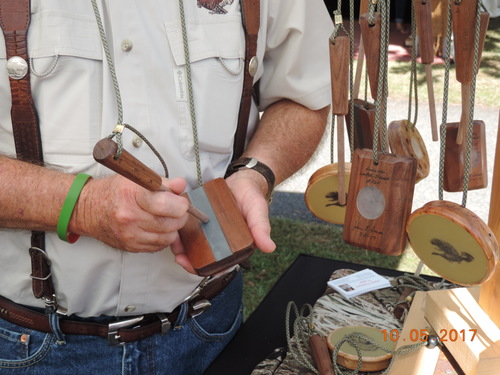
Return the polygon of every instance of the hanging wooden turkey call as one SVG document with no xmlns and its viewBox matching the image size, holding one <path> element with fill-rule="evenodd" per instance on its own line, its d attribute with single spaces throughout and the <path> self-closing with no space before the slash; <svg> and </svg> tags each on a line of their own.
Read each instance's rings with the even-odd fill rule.
<svg viewBox="0 0 500 375">
<path fill-rule="evenodd" d="M 353 139 L 354 149 L 361 148 L 371 148 L 373 144 L 373 137 L 376 112 L 376 108 L 374 104 L 369 102 L 367 97 L 363 100 L 358 98 L 365 54 L 363 35 L 360 36 L 356 71 L 352 96 L 353 106 L 349 105 L 349 110 L 346 116 L 346 121 L 348 125 L 353 121 L 353 129 L 347 125 L 349 140 Z M 360 13 L 359 22 L 361 25 L 361 15 L 365 15 L 363 20 L 367 20 L 368 6 L 368 0 L 362 0 L 360 3 Z M 375 33 L 380 33 L 380 27 L 373 29 L 365 29 L 365 34 L 370 33 L 369 39 L 370 43 L 374 40 L 381 37 Z M 370 50 L 370 57 L 367 63 L 372 63 L 374 59 L 377 60 L 380 56 L 374 56 L 375 51 Z"/>
<path fill-rule="evenodd" d="M 243 261 L 251 255 L 254 249 L 253 238 L 239 209 L 225 181 L 221 178 L 217 178 L 196 189 L 184 194 L 190 202 L 188 223 L 178 232 L 182 241 L 188 258 L 199 276 L 211 276 Z M 94 147 L 93 156 L 96 161 L 123 176 L 131 180 L 150 191 L 171 191 L 161 183 L 161 177 L 125 150 L 116 159 L 118 145 L 108 137 L 99 141 Z"/>
<path fill-rule="evenodd" d="M 446 123 L 446 137 L 445 160 L 443 183 L 444 190 L 450 192 L 462 191 L 464 186 L 464 170 L 465 166 L 467 137 L 468 133 L 470 108 L 473 104 L 471 100 L 471 85 L 473 77 L 474 47 L 476 32 L 476 2 L 463 2 L 459 5 L 452 3 L 453 28 L 455 45 L 456 74 L 457 80 L 461 83 L 462 101 L 462 115 L 459 123 Z M 488 185 L 486 156 L 485 125 L 483 121 L 474 120 L 471 125 L 472 143 L 470 153 L 470 177 L 468 187 L 469 191 L 484 188 Z M 479 64 L 489 19 L 488 13 L 482 11 L 480 18 L 478 61 Z"/>
<path fill-rule="evenodd" d="M 374 160 L 372 150 L 366 149 L 354 151 L 352 164 L 346 215 L 343 234 L 344 241 L 355 246 L 389 255 L 399 255 L 405 250 L 406 242 L 405 224 L 411 212 L 415 181 L 417 161 L 413 158 L 397 156 L 392 154 L 380 154 L 377 164 Z"/>
<path fill-rule="evenodd" d="M 428 176 L 430 171 L 430 165 L 429 156 L 424 142 L 418 130 L 414 124 L 406 120 L 402 120 L 400 121 L 393 121 L 389 124 L 388 133 L 388 138 L 391 152 L 397 155 L 402 156 L 412 157 L 417 160 L 416 183 Z"/>
<path fill-rule="evenodd" d="M 308 208 L 315 216 L 325 221 L 336 224 L 343 224 L 346 210 L 346 198 L 350 175 L 350 163 L 345 163 L 344 136 L 345 116 L 348 111 L 348 88 L 350 45 L 348 36 L 337 36 L 334 41 L 330 43 L 330 55 L 332 88 L 332 115 L 337 115 L 337 137 L 338 163 L 332 163 L 321 168 L 310 177 L 305 194 L 305 201 Z"/>
<path fill-rule="evenodd" d="M 462 105 L 462 112 L 459 129 L 456 142 L 460 145 L 466 137 L 467 126 L 469 122 L 469 112 L 471 104 L 471 88 L 473 76 L 476 72 L 473 71 L 474 59 L 474 49 L 476 30 L 476 20 L 478 1 L 462 1 L 460 2 L 452 1 L 452 18 L 455 54 L 456 74 L 457 81 L 461 83 Z M 478 69 L 481 60 L 481 56 L 489 21 L 489 14 L 481 11 L 480 18 L 479 42 L 477 59 L 478 65 Z"/>
<path fill-rule="evenodd" d="M 496 238 L 488 226 L 476 215 L 470 210 L 452 202 L 444 201 L 432 201 L 413 212 L 408 221 L 407 231 L 410 244 L 417 256 L 432 270 L 442 277 L 454 283 L 467 286 L 480 284 L 486 281 L 492 274 L 499 255 L 499 248 Z"/>
</svg>

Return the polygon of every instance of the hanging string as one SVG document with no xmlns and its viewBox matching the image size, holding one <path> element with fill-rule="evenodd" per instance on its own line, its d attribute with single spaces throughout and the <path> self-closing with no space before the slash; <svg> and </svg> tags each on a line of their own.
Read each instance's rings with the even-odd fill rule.
<svg viewBox="0 0 500 375">
<path fill-rule="evenodd" d="M 410 86 L 409 93 L 408 118 L 406 128 L 407 126 L 407 131 L 416 126 L 418 113 L 418 100 L 417 79 L 416 56 L 417 58 L 416 37 L 416 20 L 414 2 L 411 2 L 411 33 L 412 47 L 411 62 Z M 415 108 L 414 119 L 411 123 L 412 103 L 412 96 L 413 92 L 415 99 Z"/>
<path fill-rule="evenodd" d="M 181 22 L 183 41 L 185 63 L 187 83 L 190 111 L 192 126 L 193 139 L 195 159 L 198 185 L 201 187 L 203 184 L 201 170 L 200 154 L 198 137 L 196 116 L 192 83 L 191 67 L 186 22 L 183 0 L 179 0 L 179 9 Z"/>
<path fill-rule="evenodd" d="M 349 140 L 350 154 L 350 160 L 352 163 L 354 151 L 354 96 L 353 98 L 354 90 L 354 27 L 354 0 L 350 0 L 349 23 L 349 31 L 350 51 L 349 70 L 350 74 L 349 79 L 350 114 L 351 112 L 349 127 L 351 136 Z"/>
<path fill-rule="evenodd" d="M 309 337 L 313 334 L 312 311 L 312 306 L 308 304 L 303 305 L 300 310 L 300 312 L 294 301 L 290 301 L 287 306 L 285 321 L 287 345 L 289 351 L 293 358 L 299 362 L 302 365 L 310 370 L 315 374 L 319 374 L 316 368 L 312 365 L 303 349 L 309 347 Z M 291 318 L 292 310 L 296 318 L 291 323 Z M 296 340 L 296 345 L 294 346 L 292 342 L 292 335 Z M 293 332 L 290 331 L 290 326 L 292 326 Z"/>
<path fill-rule="evenodd" d="M 97 5 L 96 0 L 91 0 L 91 2 L 98 27 L 101 41 L 105 54 L 110 73 L 112 79 L 116 102 L 117 104 L 117 125 L 108 137 L 111 139 L 116 136 L 117 147 L 117 151 L 114 157 L 116 160 L 120 157 L 123 151 L 123 129 L 126 128 L 132 131 L 143 140 L 158 158 L 164 170 L 164 174 L 167 179 L 169 175 L 167 166 L 164 160 L 160 154 L 144 135 L 132 126 L 128 124 L 123 124 L 123 110 L 121 96 L 116 72 L 113 60 L 111 56 L 110 49 L 107 40 L 98 6 Z"/>
<path fill-rule="evenodd" d="M 447 25 L 444 43 L 444 48 L 446 52 L 445 61 L 444 83 L 443 94 L 443 101 L 442 120 L 440 128 L 440 150 L 439 173 L 438 196 L 439 200 L 443 200 L 443 191 L 444 169 L 444 165 L 446 142 L 446 129 L 447 119 L 448 103 L 449 81 L 450 70 L 451 52 L 451 5 L 449 1 L 447 3 Z"/>
<path fill-rule="evenodd" d="M 373 153 L 374 164 L 377 165 L 379 153 L 378 143 L 381 126 L 382 126 L 382 136 L 380 142 L 382 151 L 386 151 L 386 138 L 385 134 L 386 130 L 386 120 L 387 94 L 388 90 L 387 69 L 388 45 L 389 24 L 388 11 L 388 7 L 390 7 L 390 0 L 380 1 L 378 3 L 381 15 L 381 47 L 380 56 L 379 79 L 377 90 L 377 99 L 375 103 L 376 107 L 376 114 L 374 130 Z M 373 17 L 372 14 L 374 6 L 370 4 L 369 11 L 369 18 Z"/>
</svg>

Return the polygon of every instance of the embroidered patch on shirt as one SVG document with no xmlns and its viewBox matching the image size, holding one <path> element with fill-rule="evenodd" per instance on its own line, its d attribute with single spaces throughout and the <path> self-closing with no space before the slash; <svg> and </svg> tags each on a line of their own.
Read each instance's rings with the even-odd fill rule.
<svg viewBox="0 0 500 375">
<path fill-rule="evenodd" d="M 204 8 L 208 10 L 210 14 L 226 14 L 227 12 L 228 11 L 224 9 L 225 6 L 230 5 L 235 1 L 233 0 L 197 0 L 197 4 L 199 8 Z"/>
</svg>

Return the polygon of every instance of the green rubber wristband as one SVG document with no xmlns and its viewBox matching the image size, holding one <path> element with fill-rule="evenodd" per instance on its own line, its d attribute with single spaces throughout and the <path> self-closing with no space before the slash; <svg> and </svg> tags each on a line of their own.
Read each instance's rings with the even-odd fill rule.
<svg viewBox="0 0 500 375">
<path fill-rule="evenodd" d="M 83 188 L 86 183 L 91 177 L 90 175 L 79 173 L 74 180 L 69 190 L 62 207 L 59 217 L 57 225 L 57 233 L 59 238 L 64 241 L 72 244 L 77 241 L 80 236 L 76 234 L 68 232 L 68 225 L 77 202 L 81 192 Z"/>
</svg>

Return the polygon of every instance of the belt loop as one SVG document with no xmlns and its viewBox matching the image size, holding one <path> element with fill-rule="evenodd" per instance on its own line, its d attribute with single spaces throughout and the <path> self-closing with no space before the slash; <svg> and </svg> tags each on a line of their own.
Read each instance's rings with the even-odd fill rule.
<svg viewBox="0 0 500 375">
<path fill-rule="evenodd" d="M 59 318 L 58 314 L 54 311 L 53 311 L 48 314 L 49 322 L 51 328 L 56 338 L 56 343 L 59 345 L 65 345 L 66 343 L 64 335 L 61 330 L 60 327 L 59 322 Z"/>
<path fill-rule="evenodd" d="M 186 322 L 188 317 L 189 304 L 189 300 L 180 305 L 180 311 L 176 321 L 174 325 L 174 330 L 180 330 Z"/>
</svg>

